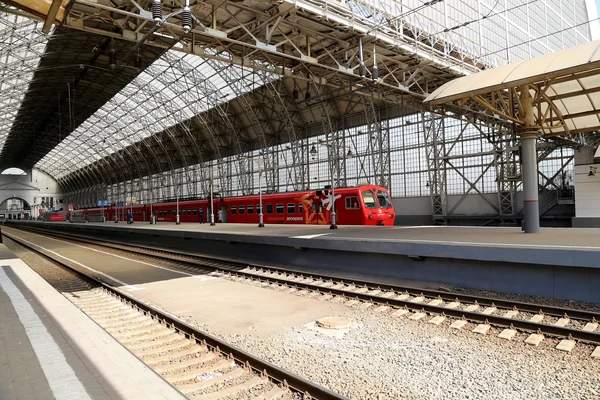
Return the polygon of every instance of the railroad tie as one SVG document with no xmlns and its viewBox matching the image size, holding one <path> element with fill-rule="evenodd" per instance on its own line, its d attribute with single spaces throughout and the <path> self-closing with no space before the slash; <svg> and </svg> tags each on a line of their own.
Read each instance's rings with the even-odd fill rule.
<svg viewBox="0 0 600 400">
<path fill-rule="evenodd" d="M 544 315 L 542 314 L 536 314 L 532 318 L 531 317 L 529 321 L 534 323 L 538 323 L 542 321 L 544 319 Z"/>
<path fill-rule="evenodd" d="M 478 304 L 469 304 L 464 310 L 464 311 L 469 312 L 473 312 L 480 308 Z"/>
<path fill-rule="evenodd" d="M 409 319 L 414 320 L 419 320 L 426 316 L 426 314 L 422 312 L 417 312 L 413 314 L 409 317 Z"/>
<path fill-rule="evenodd" d="M 465 320 L 458 320 L 454 322 L 453 322 L 450 327 L 454 329 L 460 330 L 461 329 L 467 324 L 467 321 Z"/>
<path fill-rule="evenodd" d="M 489 324 L 485 323 L 484 324 L 480 324 L 471 332 L 483 335 L 486 335 L 490 329 L 491 327 Z"/>
<path fill-rule="evenodd" d="M 575 340 L 567 339 L 562 339 L 556 347 L 556 349 L 567 352 L 571 352 L 575 346 L 576 345 L 576 341 Z"/>
<path fill-rule="evenodd" d="M 428 304 L 432 306 L 440 306 L 444 300 L 437 298 L 429 302 Z"/>
<path fill-rule="evenodd" d="M 455 301 L 450 303 L 446 305 L 445 306 L 445 307 L 451 309 L 455 309 L 459 307 L 461 302 Z"/>
<path fill-rule="evenodd" d="M 598 327 L 599 324 L 594 322 L 588 322 L 583 329 L 585 331 L 591 332 L 595 331 Z"/>
<path fill-rule="evenodd" d="M 392 313 L 391 315 L 395 317 L 401 317 L 409 313 L 409 312 L 407 309 L 403 308 L 401 308 Z"/>
<path fill-rule="evenodd" d="M 493 314 L 496 310 L 496 307 L 493 306 L 485 308 L 482 312 L 482 314 L 489 315 Z"/>
<path fill-rule="evenodd" d="M 437 315 L 439 316 L 436 316 L 427 322 L 434 325 L 439 325 L 443 322 L 445 321 L 446 317 L 442 315 Z"/>
<path fill-rule="evenodd" d="M 498 336 L 498 338 L 504 339 L 506 340 L 510 340 L 516 335 L 517 331 L 513 329 L 507 328 L 508 329 L 504 329 Z"/>
<path fill-rule="evenodd" d="M 529 337 L 525 339 L 525 343 L 536 347 L 540 345 L 544 338 L 543 334 L 541 334 L 535 333 L 537 334 L 533 334 L 529 335 Z"/>
</svg>

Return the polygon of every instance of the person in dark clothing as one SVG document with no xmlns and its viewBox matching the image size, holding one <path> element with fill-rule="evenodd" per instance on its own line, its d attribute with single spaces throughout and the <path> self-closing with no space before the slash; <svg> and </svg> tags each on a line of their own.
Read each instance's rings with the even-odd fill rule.
<svg viewBox="0 0 600 400">
<path fill-rule="evenodd" d="M 128 224 L 132 224 L 133 220 L 132 222 L 132 215 L 130 211 L 128 210 L 126 214 L 127 222 Z"/>
<path fill-rule="evenodd" d="M 201 225 L 202 224 L 204 224 L 203 209 L 201 208 L 199 208 L 198 212 Z"/>
</svg>

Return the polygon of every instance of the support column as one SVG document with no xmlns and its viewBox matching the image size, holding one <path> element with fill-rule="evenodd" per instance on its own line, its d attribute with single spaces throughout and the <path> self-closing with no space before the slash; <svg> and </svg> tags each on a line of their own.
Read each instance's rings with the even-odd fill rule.
<svg viewBox="0 0 600 400">
<path fill-rule="evenodd" d="M 525 132 L 521 138 L 521 152 L 522 176 L 524 199 L 524 227 L 525 233 L 538 233 L 540 228 L 539 213 L 538 190 L 537 162 L 536 139 L 536 132 Z"/>
</svg>

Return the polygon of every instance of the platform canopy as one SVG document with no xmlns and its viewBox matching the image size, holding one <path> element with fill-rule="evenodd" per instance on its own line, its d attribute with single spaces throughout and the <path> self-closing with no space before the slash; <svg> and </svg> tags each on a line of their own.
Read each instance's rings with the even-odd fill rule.
<svg viewBox="0 0 600 400">
<path fill-rule="evenodd" d="M 594 41 L 531 59 L 505 65 L 453 80 L 441 86 L 427 97 L 424 102 L 436 107 L 443 107 L 449 104 L 457 104 L 496 115 L 514 122 L 527 130 L 535 129 L 545 136 L 566 135 L 594 131 L 600 129 L 600 41 Z M 527 121 L 523 100 L 527 97 L 527 91 L 531 97 L 533 109 L 533 121 Z"/>
</svg>

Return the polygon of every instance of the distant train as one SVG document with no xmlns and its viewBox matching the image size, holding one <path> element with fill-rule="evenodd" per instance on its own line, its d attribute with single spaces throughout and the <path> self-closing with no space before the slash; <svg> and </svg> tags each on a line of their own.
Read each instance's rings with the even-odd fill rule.
<svg viewBox="0 0 600 400">
<path fill-rule="evenodd" d="M 331 224 L 331 189 L 270 194 L 263 194 L 262 199 L 264 209 L 263 216 L 264 224 Z M 389 226 L 394 225 L 395 213 L 388 191 L 382 187 L 374 185 L 364 185 L 357 187 L 335 189 L 336 225 L 374 225 Z M 119 207 L 113 206 L 75 210 L 66 215 L 63 220 L 70 220 L 74 222 L 100 222 L 103 216 L 109 221 L 125 221 L 128 209 L 132 212 L 134 221 L 139 222 L 150 221 L 150 216 L 154 214 L 157 222 L 176 222 L 177 210 L 177 202 L 170 202 Z M 260 211 L 259 195 L 214 198 L 215 222 L 232 223 L 258 223 Z M 210 222 L 211 208 L 210 199 L 179 201 L 179 210 L 180 222 L 200 222 L 202 216 L 203 222 Z"/>
</svg>

